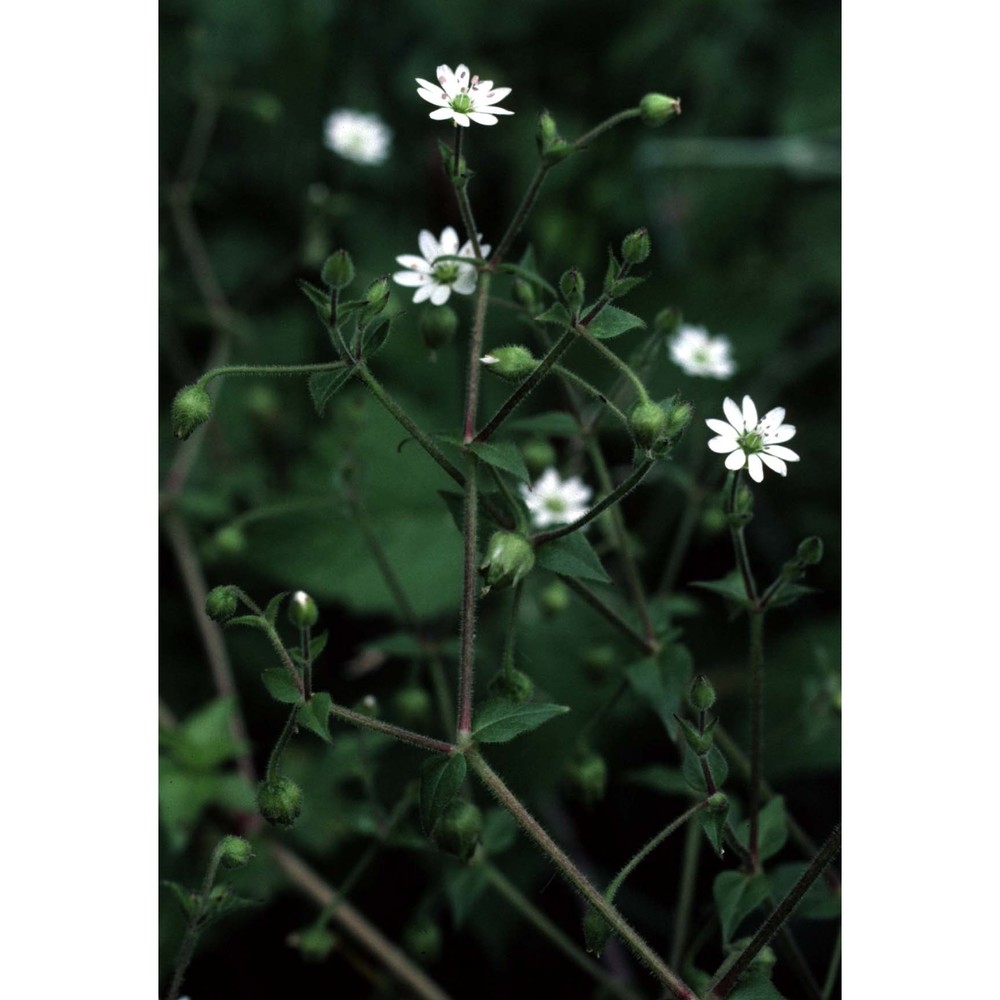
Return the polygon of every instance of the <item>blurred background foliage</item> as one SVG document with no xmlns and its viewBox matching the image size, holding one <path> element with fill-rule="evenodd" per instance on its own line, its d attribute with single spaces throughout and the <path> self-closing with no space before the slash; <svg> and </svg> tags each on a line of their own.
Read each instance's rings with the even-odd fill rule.
<svg viewBox="0 0 1000 1000">
<path fill-rule="evenodd" d="M 722 463 L 708 453 L 703 416 L 721 416 L 721 397 L 749 392 L 762 409 L 785 405 L 802 462 L 760 486 L 748 543 L 760 577 L 770 580 L 805 535 L 823 536 L 827 557 L 809 578 L 817 593 L 768 617 L 766 773 L 812 838 L 822 840 L 839 816 L 839 212 L 839 4 L 803 0 L 675 0 L 634 4 L 508 0 L 507 4 L 312 0 L 161 0 L 161 453 L 166 502 L 209 586 L 235 582 L 262 602 L 278 591 L 305 588 L 315 597 L 332 639 L 317 667 L 317 683 L 347 705 L 373 693 L 390 719 L 399 686 L 422 680 L 392 599 L 338 486 L 346 468 L 426 633 L 440 643 L 451 678 L 460 591 L 460 535 L 436 491 L 453 485 L 358 385 L 351 384 L 318 419 L 302 379 L 228 379 L 200 441 L 180 445 L 169 435 L 169 400 L 214 361 L 307 363 L 329 360 L 329 345 L 295 279 L 314 279 L 327 253 L 344 246 L 354 255 L 359 285 L 394 269 L 396 254 L 416 252 L 417 231 L 461 224 L 436 148 L 450 128 L 430 120 L 413 82 L 447 61 L 514 89 L 504 104 L 516 115 L 466 135 L 473 206 L 486 241 L 496 245 L 535 167 L 535 116 L 546 107 L 570 139 L 654 89 L 682 98 L 684 114 L 659 130 L 628 122 L 552 172 L 514 258 L 531 242 L 539 269 L 551 282 L 574 264 L 598 287 L 609 247 L 638 225 L 648 226 L 654 243 L 646 281 L 624 305 L 649 321 L 667 305 L 732 340 L 739 373 L 726 383 L 686 377 L 658 348 L 648 379 L 656 399 L 680 390 L 699 414 L 671 463 L 662 463 L 623 507 L 649 590 L 673 584 L 654 604 L 720 691 L 719 715 L 744 746 L 746 624 L 730 620 L 721 599 L 688 586 L 732 569 L 731 543 L 713 511 Z M 542 595 L 555 578 L 537 570 L 527 582 L 517 660 L 549 700 L 572 706 L 572 712 L 491 755 L 500 770 L 600 885 L 686 802 L 633 778 L 652 764 L 677 769 L 677 754 L 654 711 L 631 693 L 617 700 L 592 740 L 610 764 L 606 800 L 590 808 L 568 795 L 562 776 L 580 728 L 639 656 L 576 598 L 560 614 L 545 614 Z M 415 823 L 405 820 L 352 889 L 349 899 L 394 941 L 426 917 L 443 931 L 440 956 L 427 968 L 453 996 L 506 996 L 556 976 L 566 995 L 591 995 L 594 985 L 554 949 L 544 947 L 499 894 L 454 886 L 467 872 L 423 842 Z M 215 837 L 239 826 L 253 799 L 235 770 L 198 620 L 178 567 L 176 537 L 164 533 L 160 677 L 168 717 L 200 724 L 208 754 L 165 752 L 160 864 L 164 877 L 196 885 Z M 392 995 L 395 985 L 346 937 L 324 963 L 308 963 L 286 942 L 316 911 L 258 848 L 258 861 L 231 878 L 241 893 L 260 902 L 214 927 L 203 940 L 184 989 L 193 996 L 271 996 L 293 983 L 305 992 L 334 988 L 343 996 Z M 293 743 L 286 769 L 307 791 L 302 821 L 284 838 L 335 886 L 350 872 L 423 760 L 420 753 L 336 727 L 333 747 L 304 734 Z M 423 427 L 457 433 L 463 396 L 464 338 L 432 356 L 416 332 L 421 310 L 395 285 L 392 308 L 405 311 L 374 368 Z M 258 680 L 273 655 L 258 632 L 234 630 L 225 636 L 256 765 L 262 767 L 285 718 Z M 683 838 L 652 855 L 620 903 L 654 945 L 667 950 Z M 501 831 L 498 865 L 557 924 L 579 940 L 580 905 L 532 848 Z M 385 164 L 365 167 L 337 157 L 323 143 L 323 120 L 336 107 L 378 113 L 395 132 Z M 499 668 L 508 598 L 493 594 L 484 601 L 479 646 L 479 686 Z M 832 924 L 799 919 L 794 926 L 808 962 L 822 976 L 837 932 Z M 185 162 L 199 164 L 189 203 L 207 256 L 193 252 L 175 211 Z M 702 850 L 693 931 L 712 919 L 711 880 L 729 865 Z M 163 893 L 160 960 L 167 974 L 182 930 L 178 911 Z M 528 339 L 511 312 L 497 307 L 487 323 L 487 347 Z M 570 440 L 552 437 L 561 470 L 594 481 L 584 453 Z M 632 461 L 628 440 L 608 422 L 602 444 L 616 474 Z M 606 961 L 650 996 L 651 983 L 614 944 Z M 606 387 L 612 380 L 597 360 L 574 350 L 572 365 Z M 538 391 L 519 417 L 562 406 L 558 389 Z M 480 412 L 487 416 L 506 396 L 506 388 L 486 378 Z M 717 935 L 707 934 L 697 964 L 711 970 L 721 957 Z M 779 960 L 774 982 L 789 997 L 804 995 Z M 625 357 L 643 342 L 638 330 L 613 345 Z M 452 296 L 466 327 L 472 300 Z M 675 553 L 674 540 L 690 527 L 690 544 Z M 619 587 L 621 580 L 613 553 L 604 561 Z M 778 861 L 803 859 L 790 845 Z M 209 308 L 213 281 L 224 297 Z"/>
</svg>

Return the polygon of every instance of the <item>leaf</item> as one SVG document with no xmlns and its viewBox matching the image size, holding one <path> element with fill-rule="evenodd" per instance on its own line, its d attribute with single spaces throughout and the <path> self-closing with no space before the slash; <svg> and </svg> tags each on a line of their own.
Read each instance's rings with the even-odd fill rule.
<svg viewBox="0 0 1000 1000">
<path fill-rule="evenodd" d="M 786 1000 L 785 996 L 778 991 L 767 977 L 766 973 L 756 970 L 751 966 L 740 980 L 735 988 L 729 995 L 729 1000 Z"/>
<path fill-rule="evenodd" d="M 614 283 L 608 293 L 610 298 L 617 298 L 622 297 L 644 282 L 647 278 L 638 276 L 622 279 Z"/>
<path fill-rule="evenodd" d="M 526 281 L 540 288 L 554 297 L 559 293 L 543 278 L 533 271 L 526 267 L 509 263 L 502 263 L 499 269 L 502 273 L 509 273 Z"/>
<path fill-rule="evenodd" d="M 454 799 L 465 779 L 467 768 L 466 760 L 463 754 L 455 753 L 442 757 L 436 757 L 429 760 L 421 767 L 419 800 L 421 827 L 426 835 L 430 836 L 437 822 Z"/>
<path fill-rule="evenodd" d="M 445 504 L 459 533 L 463 533 L 463 524 L 464 498 L 462 494 L 449 489 L 440 489 L 436 491 Z M 479 494 L 479 503 L 478 507 L 480 524 L 495 527 L 499 526 L 482 503 L 484 497 L 493 494 L 492 490 L 480 489 Z"/>
<path fill-rule="evenodd" d="M 249 747 L 245 741 L 236 740 L 231 736 L 230 719 L 235 709 L 235 700 L 231 696 L 213 700 L 185 720 L 164 742 L 172 758 L 180 765 L 197 770 L 209 770 L 248 751 Z"/>
<path fill-rule="evenodd" d="M 268 603 L 264 611 L 263 617 L 272 627 L 275 626 L 279 609 L 282 602 L 289 592 L 285 591 L 275 595 Z"/>
<path fill-rule="evenodd" d="M 486 869 L 481 865 L 455 866 L 445 877 L 445 891 L 451 906 L 453 918 L 456 928 L 461 927 L 480 896 L 489 884 Z"/>
<path fill-rule="evenodd" d="M 530 477 L 519 449 L 513 444 L 509 442 L 496 443 L 492 442 L 469 443 L 468 449 L 480 459 L 490 465 L 513 474 L 517 479 L 525 483 L 530 482 Z"/>
<path fill-rule="evenodd" d="M 518 823 L 511 814 L 502 808 L 493 808 L 486 812 L 483 823 L 482 838 L 482 844 L 485 851 L 490 855 L 497 855 L 509 849 L 517 839 Z"/>
<path fill-rule="evenodd" d="M 744 918 L 768 898 L 769 890 L 766 876 L 760 873 L 749 875 L 733 871 L 719 873 L 713 884 L 713 894 L 720 920 L 724 944 L 728 943 Z"/>
<path fill-rule="evenodd" d="M 568 413 L 560 411 L 551 411 L 532 416 L 520 418 L 510 423 L 510 429 L 514 431 L 560 437 L 576 437 L 579 433 L 579 425 Z"/>
<path fill-rule="evenodd" d="M 605 571 L 596 552 L 581 532 L 577 531 L 541 545 L 536 549 L 536 561 L 538 565 L 553 572 L 576 578 L 603 583 L 610 583 L 610 578 Z"/>
<path fill-rule="evenodd" d="M 836 918 L 841 913 L 841 902 L 839 894 L 833 890 L 822 874 L 816 880 L 806 892 L 793 912 L 795 919 L 820 920 Z M 776 866 L 768 875 L 773 898 L 776 903 L 786 896 L 793 885 L 808 867 L 808 861 L 790 863 Z"/>
<path fill-rule="evenodd" d="M 362 343 L 362 355 L 367 359 L 373 357 L 385 344 L 391 331 L 392 323 L 404 313 L 398 313 L 391 316 L 383 316 L 372 323 L 363 334 Z"/>
<path fill-rule="evenodd" d="M 333 741 L 329 731 L 329 717 L 332 699 L 328 692 L 320 692 L 313 695 L 300 709 L 297 715 L 297 722 L 318 736 L 326 742 L 332 744 Z"/>
<path fill-rule="evenodd" d="M 532 730 L 549 720 L 569 711 L 569 707 L 552 704 L 517 704 L 503 700 L 490 701 L 479 707 L 474 718 L 472 736 L 476 741 L 486 743 L 501 743 L 506 742 L 525 732 Z"/>
<path fill-rule="evenodd" d="M 331 300 L 329 294 L 318 287 L 303 279 L 299 279 L 297 283 L 299 287 L 315 307 L 320 318 L 324 325 L 328 325 L 329 321 Z"/>
<path fill-rule="evenodd" d="M 786 842 L 788 834 L 783 796 L 776 796 L 759 810 L 758 848 L 761 860 L 765 860 L 779 852 Z M 749 818 L 737 827 L 737 839 L 749 850 Z"/>
<path fill-rule="evenodd" d="M 656 711 L 672 740 L 677 738 L 678 725 L 674 715 L 681 711 L 687 687 L 693 671 L 691 655 L 685 646 L 671 645 L 662 650 L 657 659 L 647 658 L 626 669 L 626 676 L 633 690 Z"/>
<path fill-rule="evenodd" d="M 161 880 L 161 885 L 170 889 L 180 906 L 186 917 L 190 919 L 193 915 L 198 905 L 196 892 L 181 885 L 175 882 L 167 880 Z"/>
<path fill-rule="evenodd" d="M 699 817 L 703 829 L 715 853 L 721 858 L 724 853 L 724 831 L 729 809 L 728 804 L 724 810 L 716 811 L 702 810 Z"/>
<path fill-rule="evenodd" d="M 669 768 L 663 765 L 650 765 L 644 768 L 631 772 L 626 776 L 626 780 L 638 785 L 669 795 L 674 795 L 690 797 L 692 793 L 689 783 L 679 769 Z"/>
<path fill-rule="evenodd" d="M 565 327 L 571 327 L 571 319 L 569 313 L 564 305 L 560 303 L 554 303 L 549 309 L 534 317 L 534 321 L 556 324 Z"/>
<path fill-rule="evenodd" d="M 786 607 L 794 603 L 804 596 L 818 592 L 816 588 L 795 583 L 786 583 L 767 604 L 768 608 Z"/>
<path fill-rule="evenodd" d="M 742 579 L 738 571 L 734 571 L 725 577 L 714 581 L 699 581 L 691 583 L 690 585 L 713 592 L 742 607 L 749 607 L 750 605 Z"/>
<path fill-rule="evenodd" d="M 267 624 L 260 615 L 252 614 L 250 615 L 237 616 L 227 620 L 223 625 L 227 628 L 234 626 L 245 626 L 267 631 Z"/>
<path fill-rule="evenodd" d="M 309 391 L 318 415 L 323 416 L 327 405 L 332 396 L 348 381 L 354 372 L 353 367 L 347 366 L 330 371 L 314 372 L 309 378 L 308 383 Z"/>
<path fill-rule="evenodd" d="M 635 328 L 643 328 L 647 325 L 642 319 L 635 315 L 617 307 L 608 305 L 601 312 L 587 327 L 588 332 L 599 339 L 611 339 Z"/>
<path fill-rule="evenodd" d="M 280 703 L 289 704 L 296 704 L 302 700 L 302 695 L 288 672 L 282 668 L 271 668 L 262 672 L 261 678 L 269 694 Z"/>
<path fill-rule="evenodd" d="M 318 635 L 311 638 L 309 645 L 309 655 L 311 660 L 315 661 L 325 648 L 329 637 L 329 631 L 324 631 Z"/>
<path fill-rule="evenodd" d="M 210 892 L 203 919 L 204 925 L 214 922 L 235 911 L 261 905 L 259 901 L 240 896 L 228 887 L 221 885 L 216 885 Z"/>
<path fill-rule="evenodd" d="M 689 785 L 697 792 L 702 795 L 708 794 L 703 771 L 699 758 L 685 742 L 682 772 Z M 722 788 L 729 772 L 728 762 L 717 746 L 713 746 L 706 756 L 716 788 Z"/>
</svg>

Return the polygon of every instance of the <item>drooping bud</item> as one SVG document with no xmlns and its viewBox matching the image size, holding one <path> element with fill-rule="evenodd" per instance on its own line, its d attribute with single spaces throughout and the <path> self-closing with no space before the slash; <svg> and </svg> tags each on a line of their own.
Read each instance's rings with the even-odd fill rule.
<svg viewBox="0 0 1000 1000">
<path fill-rule="evenodd" d="M 569 589 L 561 581 L 556 580 L 546 587 L 540 595 L 540 603 L 543 613 L 548 616 L 554 616 L 563 612 L 569 607 L 570 601 Z"/>
<path fill-rule="evenodd" d="M 599 958 L 612 934 L 612 927 L 607 921 L 594 907 L 590 906 L 586 911 L 583 923 L 584 936 L 586 951 Z"/>
<path fill-rule="evenodd" d="M 647 399 L 637 403 L 629 416 L 629 428 L 638 445 L 648 451 L 652 450 L 662 444 L 666 438 L 666 429 L 668 421 L 667 415 L 659 405 Z"/>
<path fill-rule="evenodd" d="M 587 751 L 576 756 L 566 767 L 565 776 L 567 790 L 571 796 L 589 807 L 602 800 L 605 794 L 607 779 L 607 764 L 602 756 L 592 751 Z"/>
<path fill-rule="evenodd" d="M 822 539 L 816 536 L 811 536 L 801 542 L 797 550 L 797 558 L 804 565 L 816 565 L 822 560 L 824 551 Z"/>
<path fill-rule="evenodd" d="M 578 269 L 572 268 L 564 273 L 560 280 L 560 289 L 567 306 L 571 314 L 577 314 L 583 303 L 585 291 L 585 282 Z"/>
<path fill-rule="evenodd" d="M 488 686 L 488 690 L 493 697 L 519 704 L 524 704 L 530 700 L 534 692 L 534 683 L 528 675 L 517 669 L 511 669 L 509 674 L 502 670 L 493 677 Z"/>
<path fill-rule="evenodd" d="M 531 374 L 538 366 L 540 362 L 534 358 L 529 349 L 519 345 L 509 345 L 495 349 L 481 359 L 481 363 L 487 366 L 490 372 L 510 382 L 521 382 Z"/>
<path fill-rule="evenodd" d="M 443 850 L 456 856 L 465 862 L 471 858 L 479 842 L 482 830 L 482 816 L 480 811 L 474 804 L 459 800 L 451 803 L 435 825 L 432 839 Z"/>
<path fill-rule="evenodd" d="M 392 706 L 394 713 L 407 728 L 413 729 L 422 727 L 430 718 L 432 703 L 430 695 L 423 688 L 416 685 L 410 685 L 397 692 L 392 700 Z"/>
<path fill-rule="evenodd" d="M 250 843 L 242 837 L 229 835 L 223 838 L 218 847 L 220 864 L 227 869 L 237 869 L 246 866 L 254 856 Z"/>
<path fill-rule="evenodd" d="M 292 624 L 302 628 L 314 626 L 318 620 L 318 610 L 314 599 L 304 591 L 300 590 L 292 596 L 288 609 L 288 616 Z"/>
<path fill-rule="evenodd" d="M 651 250 L 651 241 L 647 229 L 642 227 L 627 235 L 623 240 L 621 247 L 621 253 L 625 262 L 629 264 L 641 264 L 649 257 Z"/>
<path fill-rule="evenodd" d="M 174 398 L 171 411 L 173 432 L 176 437 L 185 441 L 196 428 L 207 421 L 211 416 L 213 405 L 211 397 L 205 388 L 198 384 L 193 384 L 181 389 Z"/>
<path fill-rule="evenodd" d="M 554 447 L 548 442 L 541 439 L 531 439 L 522 446 L 522 456 L 533 480 L 550 467 L 554 467 L 557 462 L 557 455 Z"/>
<path fill-rule="evenodd" d="M 458 315 L 450 306 L 444 305 L 439 307 L 424 310 L 421 315 L 419 326 L 420 332 L 425 345 L 433 351 L 448 345 L 454 338 L 458 325 Z"/>
<path fill-rule="evenodd" d="M 336 937 L 324 926 L 315 924 L 299 932 L 298 936 L 297 945 L 302 955 L 307 961 L 316 962 L 323 961 L 332 950 L 336 942 Z"/>
<path fill-rule="evenodd" d="M 289 778 L 278 777 L 270 780 L 266 779 L 259 784 L 257 792 L 257 802 L 260 813 L 272 825 L 287 828 L 293 825 L 301 812 L 303 795 L 299 786 Z"/>
<path fill-rule="evenodd" d="M 426 964 L 430 964 L 436 961 L 440 956 L 442 944 L 442 933 L 437 923 L 427 917 L 418 917 L 404 929 L 403 938 L 404 947 L 415 958 Z"/>
<path fill-rule="evenodd" d="M 221 623 L 226 621 L 234 615 L 238 607 L 238 594 L 236 588 L 230 585 L 222 585 L 214 588 L 209 592 L 206 598 L 205 610 L 207 615 L 214 620 Z"/>
<path fill-rule="evenodd" d="M 642 122 L 649 127 L 657 127 L 663 124 L 671 118 L 681 114 L 681 103 L 679 99 L 656 93 L 649 93 L 642 98 L 639 105 Z"/>
<path fill-rule="evenodd" d="M 533 313 L 537 304 L 537 297 L 534 287 L 532 283 L 522 278 L 515 278 L 513 285 L 513 296 L 515 301 L 520 305 Z"/>
<path fill-rule="evenodd" d="M 321 279 L 328 287 L 339 290 L 349 286 L 354 279 L 355 273 L 353 261 L 350 254 L 345 249 L 339 249 L 327 258 L 321 270 Z"/>
<path fill-rule="evenodd" d="M 492 535 L 487 546 L 486 557 L 480 567 L 480 571 L 485 581 L 484 594 L 492 588 L 500 588 L 515 585 L 528 574 L 534 565 L 535 559 L 532 545 L 524 535 L 505 531 L 497 531 Z"/>
</svg>

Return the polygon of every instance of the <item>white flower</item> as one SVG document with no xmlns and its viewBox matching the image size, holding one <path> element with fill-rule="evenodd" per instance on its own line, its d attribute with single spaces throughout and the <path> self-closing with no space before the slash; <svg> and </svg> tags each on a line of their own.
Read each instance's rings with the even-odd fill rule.
<svg viewBox="0 0 1000 1000">
<path fill-rule="evenodd" d="M 579 477 L 571 477 L 562 481 L 555 468 L 549 467 L 530 488 L 522 484 L 520 488 L 521 494 L 530 513 L 534 527 L 541 529 L 556 524 L 573 523 L 589 511 L 587 504 L 593 494 L 591 488 L 585 485 Z"/>
<path fill-rule="evenodd" d="M 326 120 L 324 128 L 326 145 L 334 152 L 351 161 L 366 165 L 379 165 L 387 158 L 392 138 L 392 130 L 376 115 L 362 113 L 342 108 L 330 114 Z"/>
<path fill-rule="evenodd" d="M 707 330 L 703 327 L 684 325 L 669 342 L 670 357 L 687 375 L 720 378 L 729 378 L 735 371 L 735 364 L 730 356 L 731 344 L 725 336 L 710 337 Z"/>
<path fill-rule="evenodd" d="M 742 411 L 733 400 L 727 397 L 722 404 L 728 422 L 716 419 L 707 419 L 706 424 L 719 435 L 708 442 L 709 449 L 718 453 L 728 453 L 725 462 L 726 468 L 735 471 L 747 466 L 750 477 L 756 482 L 762 482 L 764 465 L 783 476 L 787 474 L 786 461 L 799 461 L 799 454 L 781 445 L 795 436 L 796 429 L 793 425 L 783 424 L 785 409 L 781 407 L 773 408 L 759 421 L 755 405 L 749 396 L 743 397 Z"/>
<path fill-rule="evenodd" d="M 460 256 L 475 259 L 475 253 L 470 239 L 459 249 L 459 238 L 454 228 L 448 226 L 442 233 L 439 242 L 427 229 L 419 232 L 418 241 L 422 257 L 414 255 L 399 255 L 395 260 L 407 270 L 396 272 L 393 276 L 395 281 L 404 286 L 417 288 L 413 300 L 416 304 L 429 298 L 434 305 L 444 305 L 452 291 L 462 294 L 471 294 L 475 289 L 477 281 L 477 272 L 474 265 L 451 260 L 436 262 L 440 256 Z M 490 246 L 482 243 L 480 235 L 480 248 L 484 256 L 490 252 Z"/>
<path fill-rule="evenodd" d="M 515 112 L 494 106 L 512 91 L 509 87 L 493 88 L 493 81 L 480 81 L 477 75 L 471 77 L 468 67 L 461 63 L 454 72 L 446 65 L 437 66 L 438 85 L 417 77 L 419 97 L 439 107 L 428 116 L 436 120 L 453 119 L 456 125 L 466 127 L 472 122 L 484 125 L 494 125 L 498 121 L 496 114 L 510 115 Z"/>
</svg>

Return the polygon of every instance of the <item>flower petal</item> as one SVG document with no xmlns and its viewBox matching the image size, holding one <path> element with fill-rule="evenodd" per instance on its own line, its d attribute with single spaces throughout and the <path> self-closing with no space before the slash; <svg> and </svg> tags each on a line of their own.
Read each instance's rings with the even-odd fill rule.
<svg viewBox="0 0 1000 1000">
<path fill-rule="evenodd" d="M 447 64 L 441 64 L 436 69 L 436 75 L 439 83 L 444 91 L 453 97 L 458 89 L 455 80 L 455 75 Z"/>
<path fill-rule="evenodd" d="M 470 72 L 468 67 L 464 64 L 460 64 L 455 71 L 455 81 L 460 90 L 468 88 L 470 80 Z"/>
<path fill-rule="evenodd" d="M 448 226 L 441 232 L 438 255 L 447 255 L 452 256 L 458 254 L 459 242 L 459 237 L 453 226 Z"/>
<path fill-rule="evenodd" d="M 461 273 L 451 286 L 456 293 L 467 295 L 475 291 L 477 281 L 477 275 L 474 269 L 461 266 Z"/>
<path fill-rule="evenodd" d="M 754 454 L 747 457 L 747 461 L 748 471 L 750 476 L 754 481 L 760 483 L 763 479 L 763 465 L 759 455 Z"/>
<path fill-rule="evenodd" d="M 448 98 L 440 88 L 429 89 L 423 88 L 418 88 L 417 95 L 430 103 L 443 107 L 448 107 L 449 103 Z"/>
<path fill-rule="evenodd" d="M 785 461 L 800 461 L 800 456 L 790 449 L 779 445 L 767 444 L 764 449 L 764 452 L 770 455 Z"/>
<path fill-rule="evenodd" d="M 779 458 L 772 456 L 765 451 L 759 454 L 759 459 L 769 468 L 783 476 L 787 476 L 787 467 L 784 461 Z"/>
<path fill-rule="evenodd" d="M 732 437 L 734 443 L 737 435 L 732 426 L 724 421 L 714 418 L 707 418 L 705 422 L 708 427 L 719 435 Z"/>
<path fill-rule="evenodd" d="M 438 306 L 443 305 L 449 298 L 451 291 L 451 287 L 447 285 L 435 285 L 432 290 L 430 298 L 433 305 Z"/>
<path fill-rule="evenodd" d="M 475 123 L 487 126 L 494 125 L 498 122 L 498 118 L 494 114 L 490 114 L 478 111 L 470 111 L 468 116 Z"/>
<path fill-rule="evenodd" d="M 396 257 L 397 262 L 404 267 L 410 269 L 428 273 L 430 272 L 430 266 L 425 258 L 410 254 L 404 254 Z"/>
<path fill-rule="evenodd" d="M 413 303 L 419 303 L 424 301 L 431 297 L 433 291 L 436 286 L 430 283 L 426 283 L 417 289 L 413 299 Z"/>
<path fill-rule="evenodd" d="M 488 87 L 482 86 L 483 93 L 477 96 L 488 104 L 492 104 L 500 102 L 510 94 L 512 88 L 506 87 L 492 88 L 492 81 L 485 81 L 491 85 Z"/>
<path fill-rule="evenodd" d="M 457 125 L 464 127 L 469 127 L 471 123 L 468 115 L 461 113 L 452 111 L 452 116 Z"/>
<path fill-rule="evenodd" d="M 732 398 L 726 397 L 723 402 L 723 408 L 725 415 L 729 422 L 735 429 L 738 433 L 742 433 L 746 428 L 742 412 L 735 402 Z"/>
<path fill-rule="evenodd" d="M 747 458 L 745 452 L 741 449 L 736 449 L 729 454 L 725 460 L 725 467 L 733 471 L 739 470 L 746 464 Z"/>
<path fill-rule="evenodd" d="M 758 418 L 756 406 L 750 396 L 746 394 L 743 398 L 742 411 L 746 429 L 753 429 L 757 427 L 758 423 Z"/>
<path fill-rule="evenodd" d="M 726 437 L 720 436 L 709 440 L 708 447 L 714 452 L 722 454 L 731 452 L 739 448 L 737 441 L 734 437 Z"/>
<path fill-rule="evenodd" d="M 430 113 L 429 118 L 436 120 L 444 120 L 455 117 L 455 112 L 449 107 L 441 107 Z"/>
<path fill-rule="evenodd" d="M 429 271 L 429 265 L 442 253 L 437 240 L 431 232 L 427 230 L 421 230 L 418 236 L 418 243 L 420 250 L 426 260 Z"/>
<path fill-rule="evenodd" d="M 761 429 L 775 429 L 782 424 L 786 412 L 784 407 L 776 407 L 767 412 L 760 422 Z"/>
<path fill-rule="evenodd" d="M 766 443 L 771 444 L 779 444 L 787 441 L 796 435 L 796 428 L 794 425 L 784 424 L 771 431 L 767 432 L 763 436 Z"/>
<path fill-rule="evenodd" d="M 426 283 L 431 279 L 428 274 L 412 270 L 397 272 L 393 275 L 393 280 L 400 285 L 408 287 L 416 287 Z"/>
</svg>

